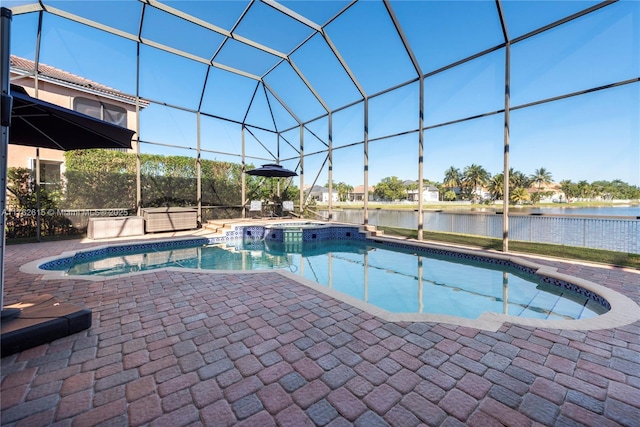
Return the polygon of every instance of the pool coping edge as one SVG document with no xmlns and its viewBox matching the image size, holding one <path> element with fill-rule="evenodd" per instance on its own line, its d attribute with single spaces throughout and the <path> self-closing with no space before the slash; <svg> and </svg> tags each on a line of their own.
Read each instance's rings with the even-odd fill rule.
<svg viewBox="0 0 640 427">
<path fill-rule="evenodd" d="M 421 248 L 443 250 L 464 254 L 475 255 L 481 254 L 487 257 L 506 261 L 535 270 L 536 275 L 564 281 L 593 292 L 607 300 L 611 308 L 607 313 L 591 318 L 571 320 L 553 320 L 519 317 L 496 313 L 486 312 L 475 319 L 446 315 L 426 313 L 393 313 L 307 279 L 282 269 L 262 271 L 258 270 L 247 271 L 237 270 L 214 270 L 206 271 L 188 268 L 169 267 L 153 270 L 135 272 L 105 277 L 97 276 L 66 275 L 62 270 L 45 270 L 38 267 L 52 260 L 73 256 L 83 250 L 66 251 L 60 254 L 32 261 L 20 266 L 20 271 L 31 274 L 41 275 L 41 280 L 51 280 L 62 279 L 83 280 L 95 282 L 120 279 L 124 277 L 141 275 L 158 271 L 185 271 L 201 274 L 266 274 L 275 272 L 287 278 L 389 322 L 413 322 L 444 323 L 495 332 L 505 323 L 550 329 L 573 330 L 590 330 L 609 329 L 628 325 L 640 320 L 640 306 L 630 298 L 616 291 L 588 280 L 558 272 L 556 267 L 547 266 L 523 259 L 516 255 L 492 252 L 482 249 L 472 249 L 383 236 L 371 237 L 367 231 L 367 241 L 401 243 Z M 160 243 L 195 240 L 202 238 L 182 237 L 155 240 L 147 243 Z M 110 247 L 143 244 L 143 241 L 100 245 L 89 250 L 98 250 Z"/>
</svg>

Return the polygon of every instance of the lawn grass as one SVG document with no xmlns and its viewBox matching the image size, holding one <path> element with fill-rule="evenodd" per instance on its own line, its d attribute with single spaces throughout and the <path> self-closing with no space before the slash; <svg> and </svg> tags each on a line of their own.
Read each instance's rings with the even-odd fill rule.
<svg viewBox="0 0 640 427">
<path fill-rule="evenodd" d="M 536 208 L 575 208 L 598 207 L 635 206 L 640 206 L 640 200 L 633 200 L 623 203 L 613 203 L 609 201 L 582 201 L 567 203 L 555 203 L 547 202 L 534 204 L 516 205 L 510 205 L 509 210 L 516 213 L 523 208 L 527 209 Z M 491 209 L 502 210 L 503 206 L 502 203 L 486 204 L 477 204 L 450 202 L 428 202 L 423 205 L 424 211 L 439 210 L 489 210 Z M 417 210 L 419 203 L 379 203 L 370 201 L 367 206 L 371 210 L 375 209 L 396 210 Z M 363 209 L 363 203 L 352 202 L 350 203 L 334 203 L 333 209 L 344 210 L 359 210 Z M 328 204 L 324 203 L 318 203 L 317 209 L 328 209 Z"/>
<path fill-rule="evenodd" d="M 559 258 L 583 261 L 640 269 L 640 254 L 634 254 L 579 247 L 509 240 L 509 251 Z M 423 231 L 423 240 L 455 244 L 502 251 L 503 243 L 501 239 L 483 237 L 451 233 Z M 377 229 L 382 230 L 387 235 L 417 239 L 417 230 L 382 226 L 377 226 Z"/>
</svg>

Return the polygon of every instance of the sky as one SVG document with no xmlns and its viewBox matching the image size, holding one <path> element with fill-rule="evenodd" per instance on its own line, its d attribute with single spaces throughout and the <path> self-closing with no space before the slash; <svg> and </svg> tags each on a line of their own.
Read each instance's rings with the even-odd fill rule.
<svg viewBox="0 0 640 427">
<path fill-rule="evenodd" d="M 416 71 L 382 1 L 281 1 L 285 6 L 323 28 L 358 84 L 354 82 L 318 31 L 292 19 L 259 1 L 253 3 L 235 29 L 234 25 L 250 3 L 238 1 L 173 1 L 164 3 L 230 32 L 238 39 L 224 42 L 224 36 L 149 6 L 145 10 L 141 37 L 208 61 L 215 55 L 214 62 L 261 78 L 265 83 L 146 45 L 140 47 L 139 94 L 152 103 L 141 114 L 142 152 L 194 156 L 198 132 L 195 110 L 203 112 L 200 132 L 204 158 L 240 163 L 242 120 L 251 126 L 245 136 L 247 162 L 259 165 L 280 158 L 286 167 L 299 169 L 300 133 L 297 120 L 307 123 L 304 132 L 304 184 L 326 184 L 328 177 L 327 151 L 329 123 L 324 107 L 301 80 L 293 67 L 277 55 L 288 56 L 332 113 L 333 180 L 355 186 L 363 184 L 365 130 L 363 92 L 368 96 L 369 186 L 391 175 L 407 181 L 418 179 L 419 71 L 424 75 L 424 178 L 442 182 L 445 169 L 479 164 L 494 176 L 503 170 L 505 114 L 492 114 L 505 108 L 505 48 L 501 48 L 440 72 L 435 72 L 465 58 L 500 45 L 505 40 L 494 1 L 390 1 L 419 67 Z M 617 179 L 640 186 L 640 82 L 628 84 L 510 111 L 510 167 L 529 175 L 542 167 L 551 172 L 553 180 L 592 181 Z M 640 77 L 640 1 L 625 0 L 511 45 L 510 106 L 516 107 Z M 134 41 L 44 13 L 39 61 L 131 94 L 137 93 L 137 46 Z M 502 1 L 508 35 L 513 39 L 598 3 L 594 1 L 506 1 Z M 133 0 L 103 1 L 44 1 L 45 4 L 137 36 L 143 3 Z M 38 13 L 26 13 L 13 17 L 11 54 L 35 60 Z M 31 2 L 6 0 L 2 5 L 10 7 Z M 245 38 L 266 47 L 262 50 L 242 42 Z M 235 123 L 207 116 L 230 118 Z M 346 7 L 338 19 L 328 21 Z"/>
</svg>

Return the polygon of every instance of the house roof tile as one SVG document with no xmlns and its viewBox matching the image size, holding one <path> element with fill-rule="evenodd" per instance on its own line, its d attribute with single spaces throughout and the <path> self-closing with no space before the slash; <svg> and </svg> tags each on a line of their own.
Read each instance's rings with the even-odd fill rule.
<svg viewBox="0 0 640 427">
<path fill-rule="evenodd" d="M 89 90 L 107 95 L 128 103 L 135 103 L 136 97 L 107 86 L 63 70 L 42 63 L 38 63 L 38 71 L 39 75 L 44 76 L 52 80 L 61 82 L 72 85 L 84 90 Z M 31 73 L 35 72 L 35 62 L 31 60 L 12 55 L 10 57 L 10 67 L 15 71 L 21 71 Z M 141 100 L 141 106 L 144 108 L 150 104 L 146 101 Z"/>
<path fill-rule="evenodd" d="M 353 193 L 364 193 L 364 189 L 365 189 L 364 185 L 357 185 L 359 186 L 355 186 L 352 192 Z M 369 187 L 369 191 L 374 191 L 375 189 L 374 187 L 370 186 Z"/>
</svg>

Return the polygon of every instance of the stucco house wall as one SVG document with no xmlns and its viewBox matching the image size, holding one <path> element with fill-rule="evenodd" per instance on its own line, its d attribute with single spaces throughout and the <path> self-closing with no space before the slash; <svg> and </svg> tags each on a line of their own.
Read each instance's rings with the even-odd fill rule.
<svg viewBox="0 0 640 427">
<path fill-rule="evenodd" d="M 133 130 L 137 129 L 136 109 L 134 98 L 130 95 L 124 94 L 102 85 L 40 63 L 40 72 L 44 74 L 38 79 L 36 92 L 36 82 L 32 74 L 35 67 L 34 62 L 11 55 L 11 84 L 22 86 L 30 96 L 73 110 L 75 98 L 93 99 L 109 105 L 122 108 L 126 111 L 127 128 Z M 35 161 L 37 148 L 33 147 L 9 144 L 7 155 L 7 167 L 20 167 L 32 169 Z M 64 151 L 59 150 L 40 148 L 39 153 L 40 162 L 60 163 L 60 172 L 64 174 Z M 134 135 L 131 151 L 135 152 L 137 136 Z M 146 107 L 146 103 L 142 103 L 141 108 Z"/>
</svg>

